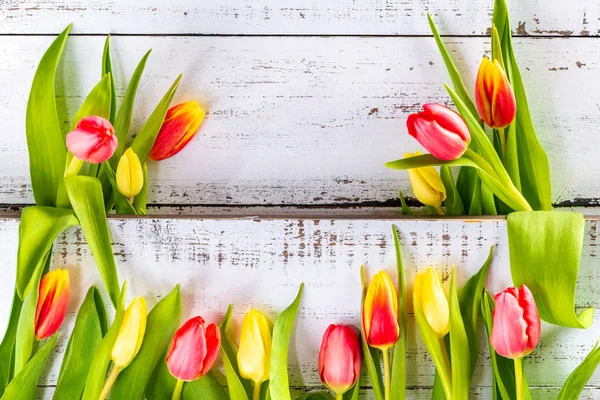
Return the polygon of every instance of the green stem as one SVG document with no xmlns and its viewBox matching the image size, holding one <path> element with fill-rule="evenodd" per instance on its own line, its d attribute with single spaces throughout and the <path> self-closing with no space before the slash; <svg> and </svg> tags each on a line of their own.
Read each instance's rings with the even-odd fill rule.
<svg viewBox="0 0 600 400">
<path fill-rule="evenodd" d="M 254 384 L 253 395 L 253 400 L 260 400 L 260 398 L 262 382 L 257 382 Z"/>
<path fill-rule="evenodd" d="M 445 368 L 448 374 L 441 374 L 439 375 L 441 380 L 446 399 L 448 400 L 452 399 L 452 390 L 451 375 L 447 375 L 451 374 L 451 367 L 446 346 L 443 336 L 440 340 L 440 345 L 442 350 L 445 366 Z"/>
<path fill-rule="evenodd" d="M 384 387 L 385 397 L 384 395 L 385 400 L 391 400 L 391 371 L 390 364 L 389 349 L 382 350 L 383 355 L 384 367 Z"/>
<path fill-rule="evenodd" d="M 438 213 L 438 215 L 442 216 L 445 215 L 445 214 L 441 206 L 442 205 L 440 205 L 436 207 L 436 209 Z"/>
<path fill-rule="evenodd" d="M 173 393 L 172 398 L 172 400 L 180 400 L 181 398 L 182 391 L 183 389 L 184 381 L 180 380 L 177 380 Z"/>
<path fill-rule="evenodd" d="M 523 400 L 524 398 L 523 387 L 523 373 L 522 360 L 523 359 L 519 358 L 514 360 L 515 373 L 516 389 L 516 399 L 519 400 Z"/>
<path fill-rule="evenodd" d="M 343 393 L 336 393 L 336 400 L 343 400 Z"/>
<path fill-rule="evenodd" d="M 506 135 L 505 128 L 499 128 L 498 130 L 497 128 L 499 138 L 500 140 L 500 148 L 501 148 L 500 152 L 501 152 L 500 156 L 503 164 L 505 165 L 506 163 Z"/>
<path fill-rule="evenodd" d="M 106 381 L 101 393 L 99 400 L 105 400 L 108 395 L 111 389 L 119 374 L 121 369 L 118 365 L 114 365 L 109 376 Z"/>
<path fill-rule="evenodd" d="M 72 156 L 72 158 L 70 162 L 67 166 L 64 173 L 64 177 L 76 176 L 83 165 L 84 161 L 77 158 L 78 157 Z"/>
</svg>

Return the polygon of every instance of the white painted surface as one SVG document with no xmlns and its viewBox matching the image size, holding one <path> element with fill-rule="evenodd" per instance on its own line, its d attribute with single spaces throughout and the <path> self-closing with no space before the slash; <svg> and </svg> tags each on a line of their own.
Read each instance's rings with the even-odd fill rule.
<svg viewBox="0 0 600 400">
<path fill-rule="evenodd" d="M 411 282 L 416 272 L 432 265 L 447 283 L 452 266 L 456 267 L 460 286 L 482 266 L 491 245 L 496 246 L 496 254 L 488 281 L 488 288 L 495 293 L 510 284 L 505 220 L 472 221 L 446 220 L 323 219 L 319 220 L 277 219 L 258 220 L 248 219 L 110 219 L 110 227 L 121 280 L 129 280 L 130 295 L 146 296 L 151 307 L 178 282 L 182 287 L 185 318 L 200 314 L 209 321 L 219 322 L 229 303 L 235 304 L 235 319 L 238 326 L 243 315 L 252 305 L 272 315 L 280 312 L 293 298 L 300 282 L 305 282 L 306 287 L 290 351 L 290 377 L 292 386 L 314 388 L 320 385 L 317 370 L 317 357 L 321 336 L 330 323 L 358 323 L 360 298 L 359 268 L 364 263 L 371 274 L 382 268 L 395 275 L 395 256 L 391 230 L 392 222 L 399 226 L 408 278 Z M 532 386 L 560 387 L 570 372 L 580 362 L 595 343 L 600 322 L 597 317 L 593 327 L 587 330 L 562 329 L 544 324 L 541 344 L 527 362 L 528 380 Z M 59 239 L 55 248 L 54 267 L 65 266 L 71 271 L 73 290 L 69 313 L 48 374 L 40 384 L 51 387 L 56 382 L 60 359 L 78 307 L 88 286 L 101 283 L 80 231 L 73 229 Z M 595 262 L 598 222 L 588 222 L 578 290 L 578 306 L 599 306 L 600 292 L 597 284 L 600 274 Z M 433 380 L 433 366 L 418 336 L 411 316 L 408 361 L 408 386 L 426 389 Z M 9 218 L 0 222 L 4 239 L 0 245 L 0 255 L 8 267 L 14 265 L 16 254 L 17 222 Z M 0 285 L 0 315 L 7 315 L 14 272 L 12 267 L 4 270 Z M 473 385 L 484 388 L 492 383 L 487 357 L 483 352 Z M 600 386 L 600 374 L 595 374 L 589 384 Z"/>
<path fill-rule="evenodd" d="M 171 160 L 151 165 L 151 204 L 192 205 L 343 205 L 366 202 L 381 202 L 398 197 L 398 188 L 411 193 L 406 173 L 384 169 L 383 163 L 403 156 L 404 152 L 418 149 L 420 145 L 405 132 L 405 116 L 418 110 L 423 102 L 449 100 L 441 85 L 448 78 L 432 38 L 375 38 L 345 37 L 323 38 L 273 37 L 115 37 L 113 56 L 120 95 L 139 59 L 150 48 L 154 49 L 140 88 L 140 98 L 136 104 L 134 130 L 138 129 L 178 73 L 185 73 L 177 101 L 195 98 L 205 103 L 209 113 L 206 122 L 188 148 Z M 599 75 L 600 53 L 595 39 L 522 39 L 514 42 L 529 93 L 530 104 L 538 132 L 551 161 L 555 203 L 599 198 L 600 176 L 597 160 L 600 93 L 591 84 Z M 0 204 L 31 204 L 24 126 L 25 106 L 36 65 L 52 37 L 0 36 L 0 119 L 3 123 L 0 150 Z M 60 104 L 65 102 L 71 116 L 98 79 L 103 37 L 70 37 L 57 89 Z M 482 55 L 490 47 L 487 38 L 455 38 L 446 40 L 471 83 Z"/>
</svg>

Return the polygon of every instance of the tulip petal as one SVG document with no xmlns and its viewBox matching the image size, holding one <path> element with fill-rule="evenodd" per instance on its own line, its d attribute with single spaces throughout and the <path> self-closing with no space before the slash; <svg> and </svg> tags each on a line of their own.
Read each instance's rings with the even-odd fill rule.
<svg viewBox="0 0 600 400">
<path fill-rule="evenodd" d="M 532 293 L 526 285 L 522 285 L 518 291 L 518 300 L 519 304 L 523 310 L 523 318 L 527 324 L 526 332 L 528 339 L 528 343 L 527 348 L 533 350 L 537 345 L 539 341 L 541 332 L 541 323 L 539 313 Z"/>
<path fill-rule="evenodd" d="M 204 321 L 201 317 L 197 316 L 187 321 L 176 333 L 172 341 L 166 357 L 166 361 L 169 371 L 175 378 L 186 381 L 196 380 L 201 373 L 207 353 L 205 328 Z"/>
<path fill-rule="evenodd" d="M 198 377 L 199 378 L 207 374 L 213 366 L 217 359 L 219 354 L 220 344 L 221 339 L 220 334 L 219 328 L 214 324 L 210 324 L 206 329 L 206 349 L 207 353 L 204 359 L 202 369 Z"/>
<path fill-rule="evenodd" d="M 519 358 L 526 354 L 528 339 L 526 332 L 527 324 L 523 317 L 523 311 L 516 297 L 511 293 L 504 291 L 495 296 L 496 304 L 493 314 L 493 327 L 490 341 L 496 352 L 502 356 L 508 358 Z"/>
<path fill-rule="evenodd" d="M 38 302 L 36 309 L 35 324 L 36 328 L 35 333 L 38 340 L 52 336 L 58 329 L 64 320 L 67 310 L 70 293 L 70 284 L 68 270 L 57 269 L 50 272 L 43 277 L 40 283 Z"/>
<path fill-rule="evenodd" d="M 370 346 L 383 349 L 391 347 L 398 340 L 399 330 L 397 319 L 398 301 L 395 289 L 388 275 L 385 272 L 381 271 L 374 276 L 368 288 L 365 300 L 363 316 L 365 333 Z"/>
</svg>

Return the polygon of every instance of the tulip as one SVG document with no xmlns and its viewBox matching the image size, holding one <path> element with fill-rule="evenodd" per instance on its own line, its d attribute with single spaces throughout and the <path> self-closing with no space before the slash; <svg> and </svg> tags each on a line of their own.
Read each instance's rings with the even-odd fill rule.
<svg viewBox="0 0 600 400">
<path fill-rule="evenodd" d="M 175 106 L 169 109 L 164 120 L 163 124 L 150 153 L 151 160 L 160 161 L 172 157 L 182 150 L 195 135 L 204 119 L 205 113 L 199 104 L 195 101 L 190 101 Z"/>
<path fill-rule="evenodd" d="M 66 269 L 57 269 L 48 273 L 41 279 L 39 287 L 39 293 L 35 317 L 35 335 L 38 340 L 42 340 L 51 336 L 56 332 L 63 321 L 66 315 L 70 294 L 70 283 L 69 274 Z"/>
<path fill-rule="evenodd" d="M 516 101 L 512 87 L 501 64 L 498 60 L 490 61 L 488 57 L 484 57 L 480 65 L 476 81 L 475 94 L 477 109 L 482 120 L 489 126 L 496 129 L 503 129 L 512 123 L 516 115 Z"/>
<path fill-rule="evenodd" d="M 119 162 L 116 173 L 116 181 L 119 192 L 129 199 L 131 199 L 140 193 L 143 187 L 144 181 L 144 176 L 142 166 L 138 157 L 134 151 L 130 148 L 125 151 Z"/>
<path fill-rule="evenodd" d="M 270 371 L 270 359 L 272 338 L 271 323 L 264 314 L 257 310 L 251 309 L 246 315 L 243 321 L 241 332 L 239 348 L 237 356 L 239 369 L 241 376 L 254 382 L 255 387 L 260 387 L 261 383 L 269 379 Z"/>
<path fill-rule="evenodd" d="M 199 315 L 189 320 L 177 330 L 172 340 L 166 356 L 166 363 L 169 371 L 177 380 L 173 398 L 175 400 L 180 398 L 184 381 L 192 381 L 200 378 L 207 374 L 215 362 L 219 352 L 221 339 L 219 329 L 215 324 L 211 324 L 205 327 L 205 322 Z"/>
<path fill-rule="evenodd" d="M 414 282 L 413 292 L 414 304 L 417 304 L 422 311 L 429 325 L 439 338 L 443 338 L 450 330 L 450 314 L 448 300 L 440 279 L 436 273 L 431 267 L 422 272 L 417 275 Z"/>
<path fill-rule="evenodd" d="M 440 215 L 443 215 L 444 213 L 441 207 L 442 202 L 446 199 L 446 190 L 439 173 L 432 165 L 427 167 L 409 169 L 408 172 L 414 195 L 420 202 L 428 206 L 435 207 Z M 417 151 L 415 154 L 405 153 L 404 157 L 406 158 L 421 155 L 421 152 Z"/>
<path fill-rule="evenodd" d="M 321 381 L 330 389 L 335 392 L 338 398 L 353 387 L 359 378 L 362 360 L 361 351 L 358 335 L 352 327 L 348 326 L 331 324 L 324 334 L 319 354 L 319 373 Z"/>
<path fill-rule="evenodd" d="M 96 116 L 87 116 L 78 122 L 75 129 L 67 134 L 66 141 L 67 147 L 77 160 L 82 161 L 86 161 L 93 164 L 99 164 L 109 159 L 114 153 L 118 145 L 118 141 L 113 127 L 109 121 L 103 118 Z"/>
<path fill-rule="evenodd" d="M 363 318 L 364 332 L 367 343 L 372 347 L 378 348 L 385 351 L 395 344 L 399 337 L 399 327 L 397 319 L 398 313 L 398 300 L 396 292 L 390 278 L 384 271 L 381 271 L 373 277 L 367 291 L 363 308 Z"/>
<path fill-rule="evenodd" d="M 407 124 L 408 132 L 435 157 L 441 160 L 455 160 L 462 156 L 466 150 L 470 142 L 470 135 L 468 127 L 460 115 L 447 107 L 434 103 L 423 104 L 423 109 L 420 113 L 408 115 Z"/>
</svg>

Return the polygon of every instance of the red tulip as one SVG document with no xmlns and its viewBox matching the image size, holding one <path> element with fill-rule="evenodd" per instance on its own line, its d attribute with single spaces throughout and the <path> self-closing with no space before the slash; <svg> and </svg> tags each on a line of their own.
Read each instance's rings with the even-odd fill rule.
<svg viewBox="0 0 600 400">
<path fill-rule="evenodd" d="M 466 150 L 470 141 L 470 135 L 468 127 L 460 115 L 447 107 L 434 103 L 423 104 L 423 111 L 419 113 L 409 115 L 407 122 L 408 132 L 412 136 L 435 157 L 441 160 L 454 160 L 460 157 Z"/>
<path fill-rule="evenodd" d="M 215 362 L 219 353 L 220 345 L 220 333 L 219 329 L 215 324 L 211 324 L 205 327 L 205 322 L 199 315 L 189 320 L 182 326 L 178 330 L 175 334 L 170 345 L 166 358 L 167 367 L 171 374 L 177 379 L 183 381 L 192 381 L 200 378 L 206 374 L 211 369 Z"/>
<path fill-rule="evenodd" d="M 329 388 L 338 394 L 342 394 L 346 392 L 354 386 L 359 378 L 362 360 L 361 351 L 358 335 L 352 327 L 348 326 L 331 324 L 324 334 L 319 355 L 319 372 L 321 381 Z"/>
<path fill-rule="evenodd" d="M 493 312 L 493 326 L 490 341 L 496 352 L 502 356 L 507 358 L 516 359 L 523 357 L 531 353 L 534 349 L 539 341 L 541 328 L 539 313 L 532 294 L 527 286 L 523 285 L 519 288 L 509 288 L 499 293 L 495 297 L 495 308 Z"/>
<path fill-rule="evenodd" d="M 196 101 L 190 101 L 175 106 L 169 109 L 166 115 L 165 120 L 150 153 L 150 158 L 156 161 L 163 160 L 172 157 L 182 150 L 195 135 L 204 119 L 205 112 Z"/>
<path fill-rule="evenodd" d="M 103 118 L 96 116 L 87 116 L 77 123 L 75 130 L 69 132 L 66 138 L 66 145 L 70 152 L 78 159 L 94 164 L 99 164 L 109 159 L 114 153 L 118 145 L 118 141 L 113 127 L 109 121 Z"/>
<path fill-rule="evenodd" d="M 387 349 L 395 344 L 399 337 L 399 327 L 397 319 L 398 313 L 398 300 L 395 289 L 389 277 L 384 271 L 380 271 L 371 281 L 366 294 L 363 307 L 363 318 L 364 334 L 367 342 L 370 346 L 383 350 Z"/>
<path fill-rule="evenodd" d="M 41 340 L 51 336 L 56 332 L 66 316 L 70 293 L 70 285 L 69 274 L 67 270 L 57 269 L 48 273 L 42 278 L 39 288 L 39 295 L 36 309 L 35 322 L 35 335 L 38 340 Z"/>
<path fill-rule="evenodd" d="M 477 109 L 482 120 L 489 126 L 496 129 L 501 129 L 506 127 L 512 123 L 516 115 L 516 100 L 510 83 L 501 65 L 497 60 L 492 62 L 485 56 L 480 65 L 476 81 L 475 94 Z"/>
</svg>

